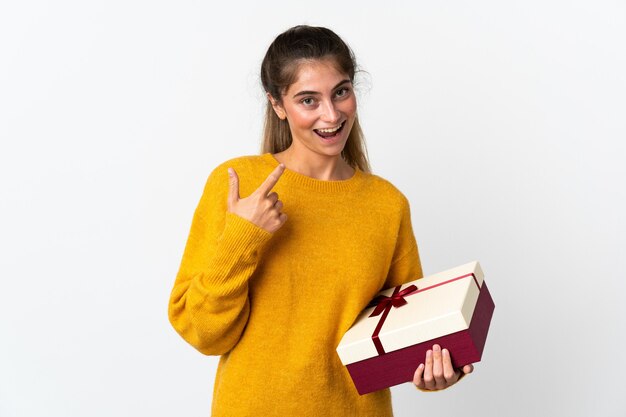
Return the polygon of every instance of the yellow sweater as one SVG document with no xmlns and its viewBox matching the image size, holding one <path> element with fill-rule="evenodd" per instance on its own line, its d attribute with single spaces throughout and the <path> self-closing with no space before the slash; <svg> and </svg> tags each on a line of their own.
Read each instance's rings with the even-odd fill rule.
<svg viewBox="0 0 626 417">
<path fill-rule="evenodd" d="M 418 251 L 412 229 L 408 201 L 400 191 L 383 178 L 357 169 L 352 179 L 337 181 L 318 180 L 286 169 L 274 188 L 283 204 L 289 220 L 273 234 L 227 211 L 228 167 L 233 167 L 239 175 L 241 199 L 255 191 L 279 163 L 270 153 L 239 157 L 220 164 L 210 175 L 195 213 L 184 253 L 169 304 L 169 319 L 175 329 L 189 343 L 205 355 L 221 355 L 214 384 L 212 416 L 261 417 L 270 416 L 327 417 L 336 416 L 383 417 L 392 415 L 389 389 L 360 396 L 335 350 L 342 336 L 374 295 L 382 289 L 420 278 L 422 274 Z"/>
</svg>

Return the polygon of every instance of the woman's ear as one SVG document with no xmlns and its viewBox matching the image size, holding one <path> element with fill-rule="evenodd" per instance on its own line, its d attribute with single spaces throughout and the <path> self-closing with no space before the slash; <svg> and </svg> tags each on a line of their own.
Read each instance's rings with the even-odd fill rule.
<svg viewBox="0 0 626 417">
<path fill-rule="evenodd" d="M 286 113 L 284 109 L 273 97 L 268 91 L 266 95 L 272 106 L 272 107 L 277 115 L 281 120 L 285 120 L 286 116 Z"/>
</svg>

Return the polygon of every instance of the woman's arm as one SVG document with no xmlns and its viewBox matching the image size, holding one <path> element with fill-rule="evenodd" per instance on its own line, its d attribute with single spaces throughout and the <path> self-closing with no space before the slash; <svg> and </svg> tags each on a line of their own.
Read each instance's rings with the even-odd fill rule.
<svg viewBox="0 0 626 417">
<path fill-rule="evenodd" d="M 394 287 L 423 277 L 422 268 L 417 245 L 413 231 L 409 203 L 403 194 L 400 203 L 401 215 L 394 252 L 385 283 L 384 288 Z"/>
<path fill-rule="evenodd" d="M 274 234 L 227 210 L 229 179 L 226 166 L 222 165 L 212 172 L 208 179 L 202 196 L 194 215 L 191 228 L 177 277 L 170 297 L 168 313 L 171 324 L 184 339 L 202 353 L 209 355 L 219 355 L 230 351 L 237 343 L 247 322 L 249 312 L 248 281 L 258 265 L 261 250 Z"/>
</svg>

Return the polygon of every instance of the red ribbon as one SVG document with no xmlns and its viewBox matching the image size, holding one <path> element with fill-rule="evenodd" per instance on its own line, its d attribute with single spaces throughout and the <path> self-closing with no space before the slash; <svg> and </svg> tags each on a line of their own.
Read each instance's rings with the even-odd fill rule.
<svg viewBox="0 0 626 417">
<path fill-rule="evenodd" d="M 417 292 L 417 286 L 411 285 L 400 292 L 401 285 L 398 285 L 394 290 L 391 296 L 380 296 L 375 298 L 371 303 L 376 303 L 376 307 L 369 317 L 373 317 L 378 315 L 383 314 L 372 336 L 373 342 L 379 355 L 383 355 L 385 351 L 379 338 L 379 333 L 392 307 L 396 307 L 397 308 L 407 304 L 407 302 L 404 297 Z"/>
<path fill-rule="evenodd" d="M 402 285 L 396 287 L 393 294 L 390 297 L 386 296 L 381 296 L 377 297 L 370 303 L 369 307 L 376 305 L 376 307 L 369 317 L 379 316 L 384 310 L 392 306 L 397 308 L 408 303 L 404 298 L 414 292 L 418 289 L 416 285 L 412 285 L 399 292 L 397 292 Z"/>
<path fill-rule="evenodd" d="M 470 273 L 430 286 L 420 289 L 415 285 L 411 285 L 400 292 L 401 285 L 395 287 L 391 296 L 379 296 L 373 299 L 366 308 L 376 306 L 374 310 L 368 317 L 374 317 L 383 313 L 372 335 L 372 340 L 379 355 L 382 355 L 386 353 L 379 338 L 380 331 L 392 307 L 400 307 L 408 303 L 404 297 L 428 290 L 461 279 L 468 277 L 472 277 L 476 285 L 480 291 L 480 286 L 474 274 Z"/>
</svg>

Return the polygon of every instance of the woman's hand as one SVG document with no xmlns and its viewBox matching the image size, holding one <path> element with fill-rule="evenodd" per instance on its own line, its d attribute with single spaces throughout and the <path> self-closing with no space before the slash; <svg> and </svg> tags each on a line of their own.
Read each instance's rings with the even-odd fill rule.
<svg viewBox="0 0 626 417">
<path fill-rule="evenodd" d="M 413 382 L 417 388 L 424 390 L 439 390 L 447 388 L 456 383 L 463 374 L 470 374 L 473 370 L 473 364 L 465 365 L 460 371 L 453 368 L 449 351 L 446 349 L 441 350 L 440 345 L 434 344 L 432 350 L 427 350 L 425 364 L 421 363 L 415 372 Z"/>
<path fill-rule="evenodd" d="M 237 215 L 272 233 L 279 229 L 287 219 L 287 215 L 280 212 L 283 206 L 282 202 L 278 200 L 278 194 L 275 192 L 269 193 L 277 182 L 284 171 L 285 165 L 280 164 L 267 178 L 260 187 L 249 196 L 245 198 L 240 198 L 239 191 L 239 179 L 234 169 L 228 168 L 229 177 L 228 211 Z"/>
</svg>

